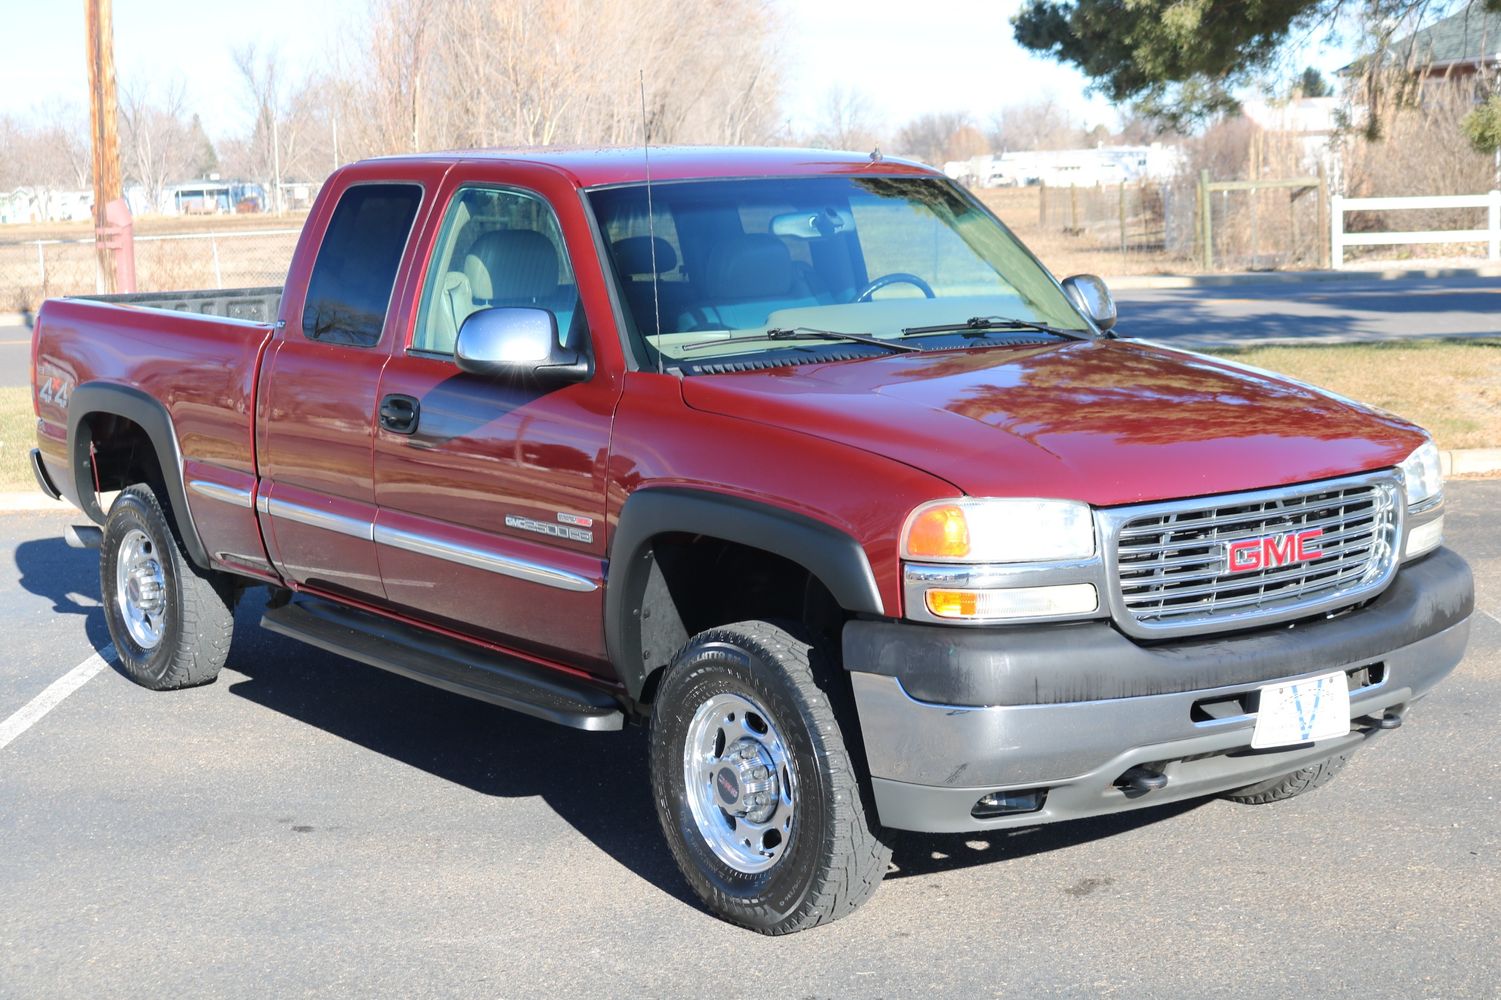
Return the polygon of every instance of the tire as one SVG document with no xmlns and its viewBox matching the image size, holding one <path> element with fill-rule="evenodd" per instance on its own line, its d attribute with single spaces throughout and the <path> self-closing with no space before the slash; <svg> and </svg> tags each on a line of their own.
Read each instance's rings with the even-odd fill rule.
<svg viewBox="0 0 1501 1000">
<path fill-rule="evenodd" d="M 226 659 L 232 635 L 234 586 L 226 575 L 200 570 L 187 556 L 156 495 L 147 486 L 134 485 L 121 492 L 111 506 L 104 529 L 100 563 L 100 586 L 109 630 L 122 670 L 136 683 L 154 690 L 171 690 L 213 682 Z"/>
<path fill-rule="evenodd" d="M 1307 767 L 1223 794 L 1224 798 L 1243 804 L 1259 805 L 1290 799 L 1320 787 L 1332 780 L 1348 763 L 1351 754 L 1335 754 Z"/>
<path fill-rule="evenodd" d="M 869 818 L 858 772 L 827 685 L 837 678 L 810 644 L 769 622 L 752 621 L 711 629 L 692 638 L 676 656 L 657 692 L 651 719 L 650 772 L 656 809 L 667 843 L 686 880 L 713 913 L 732 923 L 769 935 L 791 933 L 834 920 L 855 910 L 876 891 L 886 871 L 891 853 Z M 759 800 L 761 809 L 733 816 L 724 808 L 728 795 L 739 794 L 731 809 L 744 810 Z M 728 790 L 723 772 L 729 768 L 735 787 Z M 776 768 L 767 790 L 768 759 Z M 753 823 L 769 809 L 772 814 L 760 825 Z M 689 742 L 701 749 L 689 760 Z M 689 768 L 696 776 L 690 792 Z"/>
</svg>

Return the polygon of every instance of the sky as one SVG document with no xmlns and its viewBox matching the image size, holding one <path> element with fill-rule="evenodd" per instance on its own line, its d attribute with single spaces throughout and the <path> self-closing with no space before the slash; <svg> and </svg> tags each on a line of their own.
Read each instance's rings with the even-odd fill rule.
<svg viewBox="0 0 1501 1000">
<path fill-rule="evenodd" d="M 914 19 L 912 0 L 778 0 L 786 119 L 797 132 L 816 127 L 830 90 L 836 86 L 862 93 L 880 131 L 892 132 L 903 122 L 923 112 L 966 112 L 982 125 L 1003 108 L 1049 96 L 1085 126 L 1116 124 L 1117 114 L 1104 99 L 1087 95 L 1087 80 L 1075 70 L 1021 49 L 1013 39 L 1009 22 L 1022 0 L 944 0 L 922 6 L 934 15 Z M 114 0 L 115 48 L 119 85 L 163 89 L 179 81 L 187 90 L 189 109 L 199 113 L 210 136 L 216 140 L 243 133 L 249 125 L 230 58 L 231 49 L 248 42 L 278 47 L 290 69 L 314 70 L 364 10 L 367 0 L 258 0 L 250 5 L 217 0 Z M 83 0 L 0 0 L 9 44 L 0 60 L 0 114 L 28 117 L 60 104 L 86 108 L 87 80 L 84 52 Z M 1307 60 L 1328 70 L 1349 61 L 1342 51 L 1315 51 Z"/>
</svg>

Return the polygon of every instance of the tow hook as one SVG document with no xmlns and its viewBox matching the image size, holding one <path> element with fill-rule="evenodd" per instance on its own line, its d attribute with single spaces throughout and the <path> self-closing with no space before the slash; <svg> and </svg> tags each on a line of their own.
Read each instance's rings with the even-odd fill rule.
<svg viewBox="0 0 1501 1000">
<path fill-rule="evenodd" d="M 1141 766 L 1134 766 L 1126 771 L 1116 780 L 1115 785 L 1129 794 L 1140 795 L 1166 787 L 1169 780 L 1166 774 Z"/>
<path fill-rule="evenodd" d="M 1381 730 L 1393 730 L 1398 728 L 1403 724 L 1404 718 L 1401 713 L 1394 711 L 1389 711 L 1378 715 L 1367 716 L 1366 720 L 1373 726 Z"/>
</svg>

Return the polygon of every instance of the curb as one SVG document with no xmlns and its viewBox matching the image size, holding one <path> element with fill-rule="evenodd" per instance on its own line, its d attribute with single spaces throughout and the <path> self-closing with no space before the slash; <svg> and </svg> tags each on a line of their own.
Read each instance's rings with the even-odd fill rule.
<svg viewBox="0 0 1501 1000">
<path fill-rule="evenodd" d="M 1440 454 L 1441 470 L 1444 477 L 1501 474 L 1501 448 L 1443 450 Z M 72 505 L 64 501 L 54 501 L 37 491 L 17 491 L 13 492 L 0 492 L 0 512 L 62 512 L 77 511 Z"/>
<path fill-rule="evenodd" d="M 1501 263 L 1465 267 L 1396 267 L 1366 269 L 1240 272 L 1192 275 L 1138 275 L 1104 279 L 1112 290 L 1159 290 L 1247 286 L 1253 285 L 1313 283 L 1353 281 L 1385 281 L 1404 280 L 1501 277 Z"/>
<path fill-rule="evenodd" d="M 1501 448 L 1482 448 L 1480 449 L 1461 449 L 1440 452 L 1441 473 L 1445 478 L 1456 475 L 1483 475 L 1501 472 Z"/>
<path fill-rule="evenodd" d="M 8 326 L 21 327 L 25 325 L 23 314 L 16 312 L 0 312 L 0 327 Z"/>
<path fill-rule="evenodd" d="M 64 501 L 54 501 L 38 490 L 30 491 L 0 492 L 0 512 L 64 512 L 77 510 L 72 505 Z"/>
</svg>

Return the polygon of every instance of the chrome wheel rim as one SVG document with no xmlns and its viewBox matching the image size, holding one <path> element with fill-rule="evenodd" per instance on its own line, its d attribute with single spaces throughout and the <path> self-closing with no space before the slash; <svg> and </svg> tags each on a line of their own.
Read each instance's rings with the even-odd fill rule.
<svg viewBox="0 0 1501 1000">
<path fill-rule="evenodd" d="M 737 694 L 717 694 L 698 708 L 688 728 L 683 761 L 687 799 L 699 833 L 718 859 L 739 873 L 754 874 L 769 870 L 782 857 L 795 831 L 796 786 L 787 748 L 772 717 L 756 702 Z"/>
<path fill-rule="evenodd" d="M 127 633 L 135 644 L 145 651 L 155 649 L 161 642 L 165 624 L 166 594 L 165 574 L 153 541 L 144 531 L 133 527 L 124 536 L 117 551 L 115 601 Z"/>
</svg>

